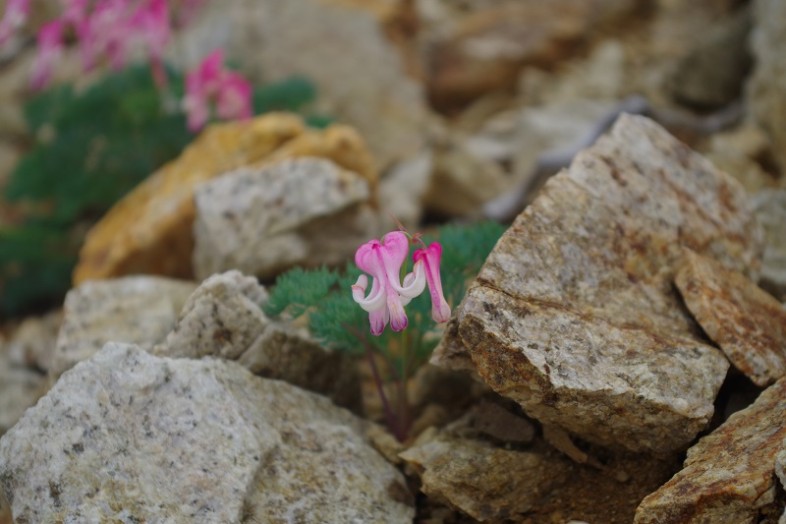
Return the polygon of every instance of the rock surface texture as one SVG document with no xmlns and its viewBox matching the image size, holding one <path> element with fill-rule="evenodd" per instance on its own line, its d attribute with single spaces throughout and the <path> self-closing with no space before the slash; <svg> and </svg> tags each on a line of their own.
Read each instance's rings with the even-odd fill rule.
<svg viewBox="0 0 786 524">
<path fill-rule="evenodd" d="M 225 361 L 157 358 L 132 345 L 108 344 L 102 351 L 65 374 L 52 390 L 0 441 L 0 483 L 17 522 L 188 522 L 412 522 L 414 512 L 408 501 L 410 496 L 401 474 L 366 443 L 366 424 L 326 399 L 279 381 L 260 379 L 237 364 Z"/>
<path fill-rule="evenodd" d="M 351 128 L 337 125 L 321 132 L 307 131 L 300 118 L 291 114 L 272 113 L 249 120 L 208 126 L 180 156 L 155 172 L 114 206 L 88 233 L 74 275 L 74 283 L 128 274 L 147 273 L 185 278 L 192 277 L 191 261 L 194 242 L 192 232 L 195 214 L 194 191 L 198 185 L 241 167 L 300 156 L 319 156 L 331 159 L 336 163 L 369 179 L 376 178 L 366 146 Z"/>
<path fill-rule="evenodd" d="M 753 198 L 757 216 L 765 231 L 766 239 L 766 246 L 764 254 L 761 275 L 761 285 L 782 301 L 786 301 L 786 189 L 771 189 L 758 192 Z"/>
<path fill-rule="evenodd" d="M 194 283 L 158 277 L 142 276 L 133 276 L 103 281 L 89 281 L 71 290 L 65 298 L 63 323 L 59 332 L 49 373 L 54 379 L 78 362 L 88 358 L 98 351 L 108 342 L 134 343 L 148 350 L 163 339 L 175 324 L 179 313 L 186 300 L 196 287 Z"/>
<path fill-rule="evenodd" d="M 677 273 L 675 282 L 688 308 L 710 338 L 719 345 L 731 362 L 755 383 L 760 386 L 768 385 L 786 374 L 786 311 L 778 301 L 741 274 L 727 269 L 708 258 L 686 249 L 685 262 Z"/>
<path fill-rule="evenodd" d="M 657 491 L 644 499 L 636 512 L 635 524 L 683 524 L 690 523 L 745 524 L 758 522 L 762 513 L 773 509 L 777 487 L 774 475 L 776 458 L 786 433 L 786 380 L 780 380 L 762 393 L 753 405 L 732 415 L 723 425 L 689 449 L 683 469 Z"/>
<path fill-rule="evenodd" d="M 349 258 L 360 243 L 377 234 L 375 211 L 368 203 L 371 194 L 368 181 L 354 172 L 345 170 L 330 161 L 311 158 L 299 158 L 255 168 L 244 168 L 202 185 L 195 191 L 196 220 L 195 225 L 194 269 L 200 279 L 217 272 L 234 269 L 267 279 L 295 265 L 337 264 Z"/>
<path fill-rule="evenodd" d="M 768 132 L 772 140 L 772 151 L 782 171 L 786 169 L 786 128 L 782 125 L 786 118 L 786 4 L 780 0 L 756 0 L 753 4 L 754 29 L 750 41 L 755 63 L 755 67 L 747 87 L 747 101 L 753 116 Z"/>
<path fill-rule="evenodd" d="M 172 330 L 163 341 L 152 349 L 152 353 L 159 356 L 186 358 L 218 357 L 229 360 L 236 360 L 257 375 L 282 380 L 306 389 L 324 394 L 343 407 L 359 407 L 359 388 L 357 370 L 353 362 L 345 353 L 326 350 L 310 337 L 307 330 L 268 318 L 261 308 L 267 300 L 267 292 L 253 277 L 245 276 L 236 270 L 214 275 L 203 282 L 187 300 Z"/>
<path fill-rule="evenodd" d="M 646 118 L 622 115 L 609 134 L 576 157 L 569 169 L 551 178 L 540 195 L 515 221 L 489 256 L 476 281 L 457 310 L 457 333 L 471 360 L 471 368 L 497 392 L 518 402 L 529 415 L 548 425 L 557 425 L 594 443 L 663 454 L 685 447 L 708 422 L 713 412 L 713 402 L 729 365 L 720 351 L 704 342 L 671 283 L 684 246 L 713 257 L 726 266 L 746 273 L 758 267 L 762 235 L 741 186 Z M 469 362 L 455 354 L 456 343 L 444 343 L 455 362 Z"/>
</svg>

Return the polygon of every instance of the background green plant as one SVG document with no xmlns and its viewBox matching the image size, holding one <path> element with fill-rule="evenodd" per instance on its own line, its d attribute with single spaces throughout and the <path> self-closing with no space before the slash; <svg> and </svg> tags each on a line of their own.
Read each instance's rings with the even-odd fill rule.
<svg viewBox="0 0 786 524">
<path fill-rule="evenodd" d="M 163 92 L 154 84 L 148 66 L 136 66 L 108 76 L 80 94 L 71 86 L 54 87 L 32 98 L 24 108 L 27 124 L 34 139 L 32 146 L 16 167 L 3 190 L 3 197 L 18 206 L 24 218 L 12 224 L 0 224 L 0 315 L 13 315 L 59 302 L 70 286 L 71 274 L 87 226 L 99 218 L 119 199 L 160 166 L 177 156 L 194 136 L 187 131 L 185 117 L 177 105 L 183 94 L 183 77 L 175 71 L 168 70 L 169 85 Z M 302 78 L 291 79 L 255 89 L 253 99 L 255 114 L 275 110 L 302 111 L 316 96 L 314 85 Z M 306 119 L 311 125 L 324 126 L 330 120 L 317 116 Z"/>
</svg>

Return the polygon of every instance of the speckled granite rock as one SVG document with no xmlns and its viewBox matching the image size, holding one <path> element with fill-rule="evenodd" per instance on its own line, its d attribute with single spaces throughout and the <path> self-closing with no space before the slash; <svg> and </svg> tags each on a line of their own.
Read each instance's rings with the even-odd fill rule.
<svg viewBox="0 0 786 524">
<path fill-rule="evenodd" d="M 775 501 L 776 484 L 774 475 L 776 456 L 786 435 L 786 380 L 781 379 L 762 393 L 751 406 L 734 414 L 721 426 L 689 449 L 684 468 L 658 490 L 644 499 L 636 512 L 635 524 L 691 524 L 695 523 L 742 524 L 760 522 L 759 517 L 764 511 L 771 511 Z"/>
<path fill-rule="evenodd" d="M 342 406 L 353 408 L 359 407 L 359 379 L 354 362 L 344 353 L 326 350 L 314 341 L 305 329 L 267 318 L 261 307 L 267 300 L 267 291 L 253 277 L 245 276 L 236 270 L 214 275 L 202 283 L 187 300 L 172 330 L 163 341 L 152 349 L 152 353 L 159 356 L 186 358 L 199 358 L 211 356 L 237 361 L 257 375 L 283 380 L 306 389 L 324 394 Z"/>
<path fill-rule="evenodd" d="M 282 382 L 257 378 L 237 364 L 225 361 L 157 358 L 131 345 L 108 344 L 103 350 L 62 376 L 53 389 L 0 440 L 0 483 L 18 522 L 162 522 L 187 520 L 193 522 L 411 522 L 415 512 L 406 502 L 410 497 L 401 474 L 370 447 L 365 439 L 366 423 L 323 398 Z"/>
<path fill-rule="evenodd" d="M 766 240 L 760 284 L 782 301 L 786 300 L 786 189 L 768 189 L 761 191 L 753 196 L 753 200 L 757 216 L 764 228 L 766 236 Z"/>
<path fill-rule="evenodd" d="M 459 337 L 466 347 L 473 370 L 497 392 L 519 402 L 530 416 L 565 429 L 595 443 L 664 454 L 685 447 L 708 422 L 713 412 L 713 401 L 729 365 L 720 351 L 704 343 L 671 282 L 684 245 L 713 256 L 728 267 L 755 273 L 763 237 L 740 186 L 648 119 L 623 115 L 609 134 L 576 157 L 570 168 L 552 178 L 535 201 L 519 217 L 499 241 L 457 311 Z M 456 355 L 453 343 L 452 361 L 469 363 Z"/>
<path fill-rule="evenodd" d="M 147 276 L 132 276 L 103 281 L 88 281 L 70 291 L 65 298 L 63 323 L 59 332 L 49 374 L 55 379 L 75 364 L 89 357 L 99 350 L 108 342 L 123 342 L 137 344 L 146 349 L 163 340 L 175 324 L 179 311 L 196 286 L 193 282 Z"/>
<path fill-rule="evenodd" d="M 740 273 L 728 270 L 710 259 L 686 249 L 684 263 L 676 274 L 675 282 L 688 308 L 710 338 L 717 343 L 732 363 L 759 386 L 766 386 L 786 374 L 786 311 L 778 301 Z"/>
<path fill-rule="evenodd" d="M 196 217 L 194 230 L 195 244 L 193 266 L 198 277 L 204 278 L 214 273 L 237 268 L 244 273 L 268 278 L 295 265 L 335 264 L 350 258 L 359 244 L 379 233 L 377 214 L 369 203 L 370 193 L 369 185 L 365 179 L 326 160 L 313 158 L 301 158 L 280 162 L 257 168 L 242 168 L 197 188 L 195 195 Z"/>
<path fill-rule="evenodd" d="M 216 124 L 207 127 L 179 157 L 157 170 L 113 207 L 88 233 L 74 272 L 74 283 L 122 275 L 145 273 L 187 278 L 192 276 L 191 260 L 193 251 L 194 191 L 198 185 L 238 168 L 296 156 L 324 156 L 370 180 L 375 180 L 376 176 L 368 151 L 357 133 L 345 126 L 335 125 L 323 131 L 307 130 L 299 116 L 283 113 L 270 113 L 250 120 Z"/>
<path fill-rule="evenodd" d="M 747 86 L 747 104 L 754 119 L 766 129 L 772 140 L 772 151 L 782 171 L 786 170 L 786 128 L 782 125 L 786 118 L 786 4 L 780 0 L 757 0 L 753 2 L 754 28 L 749 41 L 754 57 L 755 66 Z"/>
</svg>

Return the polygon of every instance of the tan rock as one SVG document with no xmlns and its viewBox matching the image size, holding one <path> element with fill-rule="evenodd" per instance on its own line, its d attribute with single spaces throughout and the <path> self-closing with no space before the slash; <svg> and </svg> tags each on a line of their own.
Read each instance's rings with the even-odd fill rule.
<svg viewBox="0 0 786 524">
<path fill-rule="evenodd" d="M 783 125 L 786 115 L 786 3 L 779 0 L 757 0 L 753 6 L 754 29 L 750 38 L 750 44 L 754 57 L 755 67 L 747 86 L 747 104 L 754 119 L 768 132 L 773 144 L 772 152 L 782 173 L 786 173 L 786 130 Z"/>
<path fill-rule="evenodd" d="M 636 2 L 599 0 L 588 1 L 574 0 L 560 0 L 548 2 L 528 1 L 512 1 L 498 2 L 455 15 L 450 22 L 439 24 L 428 37 L 428 62 L 430 66 L 428 85 L 432 100 L 439 108 L 450 109 L 465 104 L 488 92 L 501 89 L 513 89 L 518 79 L 519 73 L 524 66 L 552 68 L 558 63 L 573 55 L 598 27 L 629 14 L 636 8 Z"/>
<path fill-rule="evenodd" d="M 715 257 L 726 266 L 753 273 L 758 267 L 763 237 L 742 187 L 646 118 L 623 115 L 608 134 L 576 157 L 570 168 L 552 178 L 535 201 L 518 218 L 498 242 L 456 313 L 459 337 L 475 371 L 495 391 L 518 402 L 530 416 L 595 443 L 637 451 L 668 453 L 686 446 L 709 421 L 715 396 L 729 366 L 721 352 L 705 343 L 671 283 L 684 245 Z M 446 360 L 466 364 L 457 354 L 455 340 L 442 345 L 451 352 Z"/>
<path fill-rule="evenodd" d="M 702 523 L 725 524 L 743 524 L 759 522 L 758 518 L 775 504 L 776 483 L 774 474 L 776 457 L 786 433 L 786 380 L 782 379 L 763 392 L 751 406 L 734 414 L 714 432 L 703 438 L 689 450 L 683 469 L 659 489 L 644 499 L 636 512 L 635 524 L 697 524 Z"/>
<path fill-rule="evenodd" d="M 459 510 L 479 522 L 515 522 L 540 523 L 567 522 L 572 519 L 605 524 L 630 524 L 637 502 L 668 478 L 674 466 L 673 459 L 661 460 L 639 455 L 606 455 L 601 469 L 575 463 L 547 445 L 539 437 L 530 445 L 503 443 L 478 435 L 477 420 L 467 417 L 440 430 L 432 428 L 425 432 L 400 456 L 410 469 L 420 477 L 422 490 L 432 502 L 437 501 Z"/>
<path fill-rule="evenodd" d="M 676 275 L 675 282 L 688 308 L 710 338 L 717 343 L 733 364 L 759 386 L 769 385 L 786 373 L 786 311 L 776 299 L 761 289 L 743 275 L 725 268 L 711 259 L 686 250 L 685 262 Z"/>
<path fill-rule="evenodd" d="M 239 167 L 261 163 L 277 152 L 276 159 L 293 156 L 326 154 L 337 163 L 360 171 L 363 175 L 373 179 L 373 172 L 367 168 L 369 154 L 356 134 L 345 128 L 330 129 L 322 133 L 323 143 L 314 133 L 307 133 L 299 117 L 288 114 L 269 114 L 247 121 L 211 125 L 176 159 L 157 171 L 119 202 L 88 233 L 74 276 L 75 285 L 87 280 L 136 273 L 150 273 L 184 278 L 192 276 L 191 259 L 193 247 L 192 229 L 195 213 L 193 197 L 196 186 Z M 288 153 L 276 151 L 305 132 L 307 137 L 291 145 Z"/>
</svg>

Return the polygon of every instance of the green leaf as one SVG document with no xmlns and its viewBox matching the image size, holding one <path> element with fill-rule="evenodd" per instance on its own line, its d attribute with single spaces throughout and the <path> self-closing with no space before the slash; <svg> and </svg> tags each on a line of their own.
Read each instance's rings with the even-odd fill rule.
<svg viewBox="0 0 786 524">
<path fill-rule="evenodd" d="M 255 115 L 273 111 L 299 111 L 316 99 L 316 89 L 310 81 L 302 77 L 292 77 L 254 90 L 252 101 Z"/>
<path fill-rule="evenodd" d="M 264 306 L 264 311 L 270 316 L 278 316 L 286 311 L 292 318 L 297 318 L 326 298 L 331 288 L 336 282 L 338 278 L 337 273 L 323 267 L 318 269 L 305 271 L 301 268 L 295 268 L 279 276 L 267 302 Z"/>
</svg>

